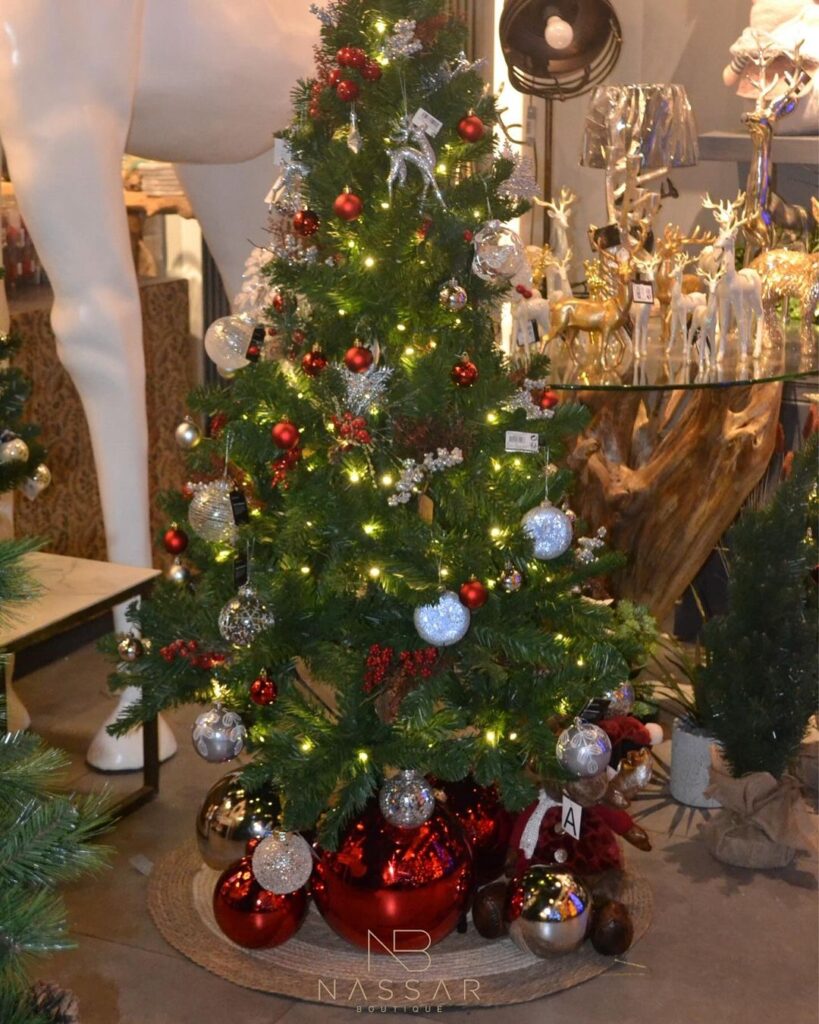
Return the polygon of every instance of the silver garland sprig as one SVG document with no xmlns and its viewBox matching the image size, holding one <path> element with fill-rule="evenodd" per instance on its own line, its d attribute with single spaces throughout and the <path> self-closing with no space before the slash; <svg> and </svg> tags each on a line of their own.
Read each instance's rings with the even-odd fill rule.
<svg viewBox="0 0 819 1024">
<path fill-rule="evenodd" d="M 286 233 L 280 241 L 276 242 L 271 246 L 271 250 L 276 259 L 284 261 L 290 266 L 309 265 L 315 264 L 318 258 L 318 250 L 316 246 L 302 247 L 300 240 L 294 234 Z"/>
<path fill-rule="evenodd" d="M 357 415 L 361 415 L 369 411 L 381 402 L 386 394 L 389 381 L 395 370 L 390 367 L 370 367 L 366 372 L 358 373 L 349 370 L 341 364 L 334 364 L 334 368 L 343 381 L 345 389 L 345 409 Z"/>
<path fill-rule="evenodd" d="M 293 216 L 303 205 L 303 181 L 309 170 L 308 166 L 300 161 L 289 159 L 283 165 L 279 176 L 271 188 L 271 208 L 284 215 Z"/>
<path fill-rule="evenodd" d="M 410 57 L 422 50 L 422 42 L 415 37 L 416 22 L 412 19 L 399 19 L 394 25 L 390 37 L 385 41 L 383 49 L 384 54 L 389 60 L 394 60 L 400 57 Z"/>
<path fill-rule="evenodd" d="M 549 382 L 545 380 L 532 380 L 524 379 L 523 385 L 511 398 L 507 400 L 504 406 L 507 411 L 521 409 L 525 411 L 527 420 L 548 420 L 554 417 L 555 409 L 543 409 L 534 401 L 533 392 L 546 390 L 549 386 Z"/>
<path fill-rule="evenodd" d="M 309 10 L 324 26 L 331 27 L 336 25 L 341 5 L 337 0 L 329 0 L 326 7 L 321 7 L 315 3 L 311 4 Z"/>
<path fill-rule="evenodd" d="M 514 200 L 531 202 L 533 199 L 542 195 L 542 190 L 535 177 L 533 160 L 527 155 L 515 154 L 507 142 L 502 152 L 504 159 L 511 160 L 514 164 L 512 172 L 508 178 L 498 186 L 497 191 L 500 196 Z"/>
<path fill-rule="evenodd" d="M 402 473 L 395 487 L 395 492 L 388 497 L 388 504 L 392 507 L 408 503 L 411 499 L 413 494 L 417 493 L 426 476 L 458 465 L 463 462 L 463 451 L 457 447 L 452 449 L 438 448 L 436 453 L 426 453 L 421 464 L 413 459 L 406 459 L 402 461 Z"/>
<path fill-rule="evenodd" d="M 598 557 L 597 552 L 605 546 L 605 539 L 607 532 L 605 527 L 600 527 L 592 537 L 581 537 L 577 539 L 577 548 L 575 553 L 577 561 L 583 564 L 592 564 Z"/>
<path fill-rule="evenodd" d="M 435 92 L 442 88 L 460 75 L 472 71 L 479 72 L 487 62 L 485 58 L 481 58 L 475 61 L 470 61 L 462 50 L 453 61 L 444 61 L 438 69 L 423 76 L 422 87 L 426 95 Z"/>
</svg>

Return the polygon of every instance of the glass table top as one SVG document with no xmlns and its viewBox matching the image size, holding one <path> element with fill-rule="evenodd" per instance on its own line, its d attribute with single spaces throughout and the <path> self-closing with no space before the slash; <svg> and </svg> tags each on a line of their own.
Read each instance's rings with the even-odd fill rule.
<svg viewBox="0 0 819 1024">
<path fill-rule="evenodd" d="M 814 328 L 812 341 L 800 340 L 798 323 L 788 327 L 784 340 L 777 343 L 766 342 L 759 357 L 742 361 L 738 356 L 738 348 L 730 343 L 723 360 L 700 369 L 696 349 L 686 360 L 679 342 L 669 356 L 657 336 L 649 339 L 647 356 L 635 360 L 630 349 L 616 367 L 606 369 L 592 359 L 576 361 L 560 338 L 551 343 L 548 353 L 551 361 L 549 376 L 551 385 L 555 390 L 665 390 L 736 386 L 813 376 L 819 372 L 819 328 Z"/>
</svg>

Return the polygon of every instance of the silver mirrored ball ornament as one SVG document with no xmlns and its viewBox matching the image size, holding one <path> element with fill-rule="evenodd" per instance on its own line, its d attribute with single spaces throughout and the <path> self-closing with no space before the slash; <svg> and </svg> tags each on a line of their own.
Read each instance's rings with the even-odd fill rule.
<svg viewBox="0 0 819 1024">
<path fill-rule="evenodd" d="M 467 291 L 454 279 L 452 279 L 439 291 L 439 303 L 443 309 L 453 312 L 460 312 L 466 305 L 468 301 Z"/>
<path fill-rule="evenodd" d="M 242 782 L 241 771 L 235 769 L 215 783 L 208 792 L 198 813 L 196 824 L 197 841 L 202 858 L 209 867 L 222 871 L 245 855 L 247 843 L 251 840 L 260 840 L 274 831 L 281 819 L 281 803 L 277 792 L 269 787 L 250 794 Z"/>
<path fill-rule="evenodd" d="M 512 919 L 509 926 L 509 935 L 520 949 L 540 957 L 547 957 L 566 954 L 578 948 L 585 939 L 591 924 L 592 900 L 591 893 L 583 882 L 567 873 L 553 870 L 544 865 L 532 865 L 511 884 L 510 903 Z"/>
<path fill-rule="evenodd" d="M 175 558 L 173 562 L 166 572 L 166 578 L 171 582 L 179 586 L 187 585 L 191 579 L 191 574 L 190 570 L 179 558 Z"/>
<path fill-rule="evenodd" d="M 625 681 L 616 688 L 605 693 L 604 696 L 609 702 L 605 717 L 610 718 L 629 714 L 633 708 L 636 700 L 635 695 L 634 688 L 631 682 Z"/>
<path fill-rule="evenodd" d="M 179 424 L 175 430 L 175 440 L 177 445 L 181 450 L 186 451 L 194 449 L 201 442 L 201 433 L 197 425 L 188 417 Z"/>
</svg>

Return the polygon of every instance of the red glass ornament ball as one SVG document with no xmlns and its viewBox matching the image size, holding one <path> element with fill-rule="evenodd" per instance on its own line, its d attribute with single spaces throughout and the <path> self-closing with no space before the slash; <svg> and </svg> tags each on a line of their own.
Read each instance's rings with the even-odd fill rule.
<svg viewBox="0 0 819 1024">
<path fill-rule="evenodd" d="M 456 386 L 464 388 L 470 387 L 477 381 L 479 374 L 478 368 L 470 359 L 463 359 L 452 368 L 451 375 L 451 379 Z"/>
<path fill-rule="evenodd" d="M 223 871 L 216 883 L 213 895 L 214 917 L 221 931 L 232 941 L 245 948 L 269 948 L 280 945 L 292 937 L 299 929 L 307 912 L 308 900 L 304 887 L 286 895 L 277 895 L 262 888 L 253 876 L 251 857 L 244 857 Z"/>
<path fill-rule="evenodd" d="M 272 300 L 272 306 L 277 313 L 281 313 L 284 307 L 284 297 L 280 291 L 276 291 L 273 295 Z"/>
<path fill-rule="evenodd" d="M 284 450 L 288 450 L 294 447 L 299 441 L 300 434 L 297 426 L 288 420 L 284 420 L 275 424 L 271 429 L 271 437 L 277 447 Z"/>
<path fill-rule="evenodd" d="M 320 223 L 318 215 L 314 211 L 307 209 L 296 211 L 292 222 L 294 231 L 302 237 L 309 237 L 316 233 Z"/>
<path fill-rule="evenodd" d="M 166 550 L 169 554 L 176 555 L 182 554 L 187 548 L 189 541 L 188 535 L 183 530 L 173 526 L 166 531 L 163 538 L 163 542 Z"/>
<path fill-rule="evenodd" d="M 318 119 L 321 115 L 321 110 L 320 106 L 316 103 L 311 103 L 308 108 L 308 112 L 309 116 L 313 119 Z"/>
<path fill-rule="evenodd" d="M 376 82 L 381 79 L 383 72 L 381 67 L 375 60 L 367 60 L 361 69 L 361 74 L 364 79 L 371 82 Z"/>
<path fill-rule="evenodd" d="M 330 88 L 335 88 L 342 79 L 344 74 L 342 69 L 337 67 L 332 69 L 329 73 L 327 81 Z"/>
<path fill-rule="evenodd" d="M 368 59 L 367 54 L 361 48 L 355 47 L 349 47 L 348 66 L 360 70 L 366 66 Z"/>
<path fill-rule="evenodd" d="M 268 706 L 276 701 L 278 694 L 278 689 L 277 684 L 264 673 L 253 681 L 250 687 L 250 697 L 253 702 L 261 706 Z"/>
<path fill-rule="evenodd" d="M 478 610 L 486 604 L 489 598 L 489 591 L 481 581 L 477 580 L 471 580 L 462 584 L 459 589 L 459 596 L 462 603 L 469 609 L 473 611 Z"/>
<path fill-rule="evenodd" d="M 344 832 L 337 851 L 324 851 L 317 847 L 319 859 L 313 874 L 312 888 L 316 905 L 329 925 L 341 936 L 361 948 L 367 948 L 370 931 L 383 945 L 370 939 L 372 952 L 387 953 L 393 949 L 393 932 L 401 930 L 402 949 L 422 949 L 445 938 L 455 927 L 473 892 L 473 867 L 470 846 L 459 823 L 439 804 L 430 819 L 416 829 L 402 829 L 386 823 L 374 799 Z"/>
<path fill-rule="evenodd" d="M 464 117 L 458 123 L 457 130 L 460 137 L 465 141 L 472 143 L 478 142 L 484 136 L 486 128 L 482 121 L 477 115 L 472 114 Z"/>
<path fill-rule="evenodd" d="M 557 393 L 550 389 L 542 391 L 538 403 L 541 409 L 547 410 L 552 408 L 557 405 L 559 401 L 559 397 Z"/>
<path fill-rule="evenodd" d="M 304 355 L 301 365 L 304 373 L 311 377 L 316 377 L 326 368 L 328 361 L 325 355 L 320 350 L 312 350 Z"/>
<path fill-rule="evenodd" d="M 336 215 L 343 220 L 350 222 L 356 220 L 361 214 L 363 210 L 363 203 L 359 196 L 352 193 L 346 192 L 340 194 L 334 202 L 333 210 Z"/>
<path fill-rule="evenodd" d="M 482 885 L 495 879 L 503 872 L 509 843 L 516 817 L 504 807 L 494 786 L 484 787 L 477 784 L 471 775 L 460 781 L 439 783 L 439 788 L 445 793 L 447 810 L 453 814 L 463 829 L 472 847 L 477 884 Z"/>
<path fill-rule="evenodd" d="M 345 102 L 353 102 L 360 96 L 360 87 L 355 81 L 348 79 L 343 79 L 336 85 L 336 93 L 339 99 Z"/>
<path fill-rule="evenodd" d="M 211 438 L 217 439 L 228 423 L 228 418 L 226 414 L 221 412 L 216 412 L 209 419 L 209 434 Z"/>
<path fill-rule="evenodd" d="M 336 54 L 336 63 L 342 67 L 352 67 L 352 60 L 353 52 L 354 48 L 348 46 L 344 46 L 339 49 Z"/>
<path fill-rule="evenodd" d="M 372 351 L 365 346 L 359 345 L 354 345 L 346 351 L 344 359 L 345 365 L 350 371 L 357 373 L 365 372 L 372 365 L 374 358 Z"/>
</svg>

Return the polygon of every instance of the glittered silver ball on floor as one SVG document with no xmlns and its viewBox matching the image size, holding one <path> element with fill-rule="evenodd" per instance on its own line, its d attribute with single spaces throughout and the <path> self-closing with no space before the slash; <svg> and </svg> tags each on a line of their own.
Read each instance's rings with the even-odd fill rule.
<svg viewBox="0 0 819 1024">
<path fill-rule="evenodd" d="M 27 443 L 21 438 L 13 438 L 1 444 L 0 445 L 0 463 L 22 463 L 27 462 L 30 456 L 30 452 Z"/>
<path fill-rule="evenodd" d="M 458 642 L 465 636 L 470 624 L 470 612 L 461 602 L 457 594 L 451 591 L 445 591 L 436 603 L 420 606 L 414 611 L 414 625 L 420 637 L 429 644 L 439 647 L 449 646 Z"/>
<path fill-rule="evenodd" d="M 483 280 L 495 283 L 508 281 L 520 270 L 526 259 L 525 249 L 519 235 L 497 220 L 490 220 L 474 236 L 475 253 L 472 265 L 473 272 Z"/>
<path fill-rule="evenodd" d="M 233 545 L 236 541 L 237 534 L 232 505 L 230 499 L 231 484 L 228 480 L 220 479 L 205 484 L 198 488 L 191 501 L 189 508 L 188 519 L 191 527 L 201 539 L 211 542 L 222 542 Z"/>
<path fill-rule="evenodd" d="M 432 816 L 435 806 L 435 797 L 430 783 L 418 772 L 412 769 L 401 771 L 383 784 L 379 794 L 379 807 L 387 823 L 400 828 L 410 829 L 419 827 Z"/>
<path fill-rule="evenodd" d="M 509 935 L 521 950 L 542 957 L 566 954 L 578 948 L 585 939 L 591 924 L 592 897 L 587 887 L 579 880 L 568 873 L 555 871 L 544 865 L 533 865 L 511 883 L 508 899 Z"/>
<path fill-rule="evenodd" d="M 201 440 L 201 434 L 199 429 L 192 419 L 186 418 L 175 428 L 175 440 L 178 447 L 184 451 L 191 450 L 197 446 Z"/>
<path fill-rule="evenodd" d="M 141 657 L 144 652 L 144 648 L 142 642 L 137 636 L 131 634 L 122 638 L 117 645 L 117 650 L 120 660 L 126 663 L 134 663 Z"/>
<path fill-rule="evenodd" d="M 236 647 L 249 647 L 262 631 L 274 625 L 275 621 L 274 615 L 269 611 L 258 595 L 251 583 L 245 583 L 231 599 L 223 606 L 218 619 L 219 630 L 224 640 Z"/>
<path fill-rule="evenodd" d="M 222 871 L 245 855 L 247 843 L 253 839 L 260 840 L 271 834 L 278 825 L 281 817 L 281 803 L 277 791 L 271 787 L 249 793 L 242 780 L 241 770 L 233 770 L 216 782 L 208 792 L 197 815 L 196 828 L 198 846 L 203 859 L 210 867 Z"/>
<path fill-rule="evenodd" d="M 574 723 L 560 733 L 556 746 L 557 759 L 568 772 L 578 777 L 593 777 L 604 771 L 608 765 L 611 755 L 611 743 L 606 733 L 595 724 L 576 719 Z"/>
<path fill-rule="evenodd" d="M 630 681 L 625 681 L 616 688 L 605 693 L 604 696 L 609 702 L 605 717 L 610 718 L 629 714 L 633 708 L 635 703 L 635 697 L 634 688 Z"/>
<path fill-rule="evenodd" d="M 245 313 L 219 318 L 208 327 L 204 340 L 205 351 L 221 373 L 229 374 L 248 365 L 246 354 L 250 345 L 256 325 L 255 321 Z"/>
<path fill-rule="evenodd" d="M 572 544 L 573 531 L 572 520 L 566 513 L 554 506 L 547 500 L 523 515 L 522 524 L 524 531 L 533 542 L 533 555 L 540 560 L 549 560 L 562 556 Z"/>
<path fill-rule="evenodd" d="M 313 867 L 313 855 L 309 844 L 300 834 L 291 832 L 274 832 L 259 843 L 252 854 L 252 868 L 255 879 L 265 890 L 281 895 L 291 893 L 301 888 L 309 881 Z"/>
<path fill-rule="evenodd" d="M 246 729 L 239 715 L 217 703 L 197 716 L 192 732 L 192 740 L 197 753 L 207 761 L 213 763 L 226 762 L 238 756 L 243 750 L 246 737 Z"/>
</svg>

